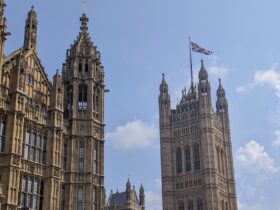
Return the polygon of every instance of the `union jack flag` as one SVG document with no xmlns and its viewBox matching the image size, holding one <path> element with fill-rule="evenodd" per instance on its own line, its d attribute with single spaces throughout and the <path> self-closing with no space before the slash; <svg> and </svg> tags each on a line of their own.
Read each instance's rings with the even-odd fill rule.
<svg viewBox="0 0 280 210">
<path fill-rule="evenodd" d="M 212 53 L 212 51 L 207 50 L 203 48 L 197 44 L 193 42 L 191 42 L 192 51 L 200 53 L 207 55 L 211 55 Z"/>
</svg>

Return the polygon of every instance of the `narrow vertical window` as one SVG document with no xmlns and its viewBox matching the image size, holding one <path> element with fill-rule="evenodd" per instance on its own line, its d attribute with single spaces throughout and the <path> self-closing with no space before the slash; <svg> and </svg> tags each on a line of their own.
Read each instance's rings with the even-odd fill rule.
<svg viewBox="0 0 280 210">
<path fill-rule="evenodd" d="M 65 108 L 65 112 L 64 114 L 66 118 L 68 118 L 70 113 L 71 108 L 72 110 L 73 100 L 73 89 L 71 85 L 69 85 L 68 87 L 67 85 L 66 92 L 66 101 Z"/>
<path fill-rule="evenodd" d="M 43 142 L 43 154 L 42 161 L 45 165 L 47 161 L 47 137 L 44 137 Z"/>
<path fill-rule="evenodd" d="M 200 156 L 200 149 L 198 144 L 194 144 L 194 168 L 197 169 L 195 170 L 200 169 L 201 165 Z"/>
<path fill-rule="evenodd" d="M 191 171 L 191 155 L 190 146 L 187 146 L 186 149 L 185 153 L 186 165 L 186 171 L 188 171 L 186 172 Z"/>
<path fill-rule="evenodd" d="M 202 199 L 198 199 L 197 202 L 197 210 L 203 210 L 203 204 Z"/>
<path fill-rule="evenodd" d="M 177 173 L 182 173 L 182 153 L 180 148 L 178 147 L 176 150 L 176 169 Z"/>
<path fill-rule="evenodd" d="M 88 72 L 89 68 L 88 63 L 86 63 L 85 66 L 85 72 Z"/>
<path fill-rule="evenodd" d="M 188 210 L 194 210 L 194 205 L 192 200 L 189 200 L 188 205 Z"/>
<path fill-rule="evenodd" d="M 97 144 L 94 148 L 93 153 L 93 173 L 95 173 L 96 175 L 97 171 L 97 165 L 98 157 L 97 159 L 98 155 L 98 151 Z"/>
<path fill-rule="evenodd" d="M 86 109 L 87 107 L 87 85 L 83 84 L 81 84 L 79 85 L 78 100 L 78 105 L 79 109 Z"/>
<path fill-rule="evenodd" d="M 63 169 L 66 170 L 67 166 L 67 144 L 64 144 L 63 159 Z"/>
<path fill-rule="evenodd" d="M 95 187 L 93 187 L 92 194 L 92 203 L 93 201 L 92 206 L 92 210 L 97 210 L 97 188 Z"/>
<path fill-rule="evenodd" d="M 82 72 L 82 65 L 83 64 L 79 63 L 79 70 L 78 68 L 79 72 Z"/>
<path fill-rule="evenodd" d="M 79 153 L 79 172 L 83 172 L 84 170 L 84 146 L 81 142 L 80 144 Z"/>
<path fill-rule="evenodd" d="M 77 192 L 77 210 L 83 210 L 83 187 L 81 186 L 79 186 Z"/>
<path fill-rule="evenodd" d="M 3 152 L 4 150 L 5 139 L 6 127 L 6 123 L 2 121 L 0 124 L 0 152 Z"/>
<path fill-rule="evenodd" d="M 185 210 L 184 203 L 183 201 L 179 201 L 179 210 Z"/>
<path fill-rule="evenodd" d="M 61 191 L 60 195 L 61 193 L 60 197 L 61 195 L 60 200 L 60 210 L 65 210 L 65 187 L 63 184 L 61 187 Z"/>
</svg>

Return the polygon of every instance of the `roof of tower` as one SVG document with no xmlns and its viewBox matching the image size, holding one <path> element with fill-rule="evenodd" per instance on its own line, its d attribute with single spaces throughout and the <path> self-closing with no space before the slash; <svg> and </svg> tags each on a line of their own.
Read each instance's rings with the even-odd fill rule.
<svg viewBox="0 0 280 210">
<path fill-rule="evenodd" d="M 129 178 L 126 184 L 126 188 L 130 188 L 129 189 L 131 188 L 131 184 Z"/>
<path fill-rule="evenodd" d="M 208 79 L 208 74 L 204 66 L 203 60 L 201 60 L 201 67 L 199 73 L 199 78 L 200 80 L 204 80 Z"/>
<path fill-rule="evenodd" d="M 32 4 L 30 11 L 28 12 L 28 16 L 27 21 L 31 19 L 33 17 L 34 17 L 36 21 L 37 15 L 37 14 L 35 10 L 35 8 Z"/>
<path fill-rule="evenodd" d="M 89 20 L 86 15 L 84 12 L 80 18 L 81 23 L 80 30 L 79 34 L 74 42 L 71 46 L 71 50 L 75 51 L 75 53 L 82 53 L 83 50 L 82 50 L 81 46 L 85 47 L 86 51 L 85 53 L 92 55 L 95 53 L 96 49 L 92 40 L 89 34 L 87 25 Z"/>
<path fill-rule="evenodd" d="M 217 96 L 220 97 L 218 96 L 223 97 L 225 96 L 225 91 L 221 83 L 221 79 L 219 77 L 219 85 L 217 91 Z"/>
<path fill-rule="evenodd" d="M 141 183 L 140 191 L 139 189 L 140 193 L 144 193 L 144 188 L 142 184 Z"/>
<path fill-rule="evenodd" d="M 165 75 L 166 74 L 162 73 L 162 81 L 160 87 L 160 91 L 162 92 L 166 92 L 168 89 L 168 85 L 165 79 Z"/>
</svg>

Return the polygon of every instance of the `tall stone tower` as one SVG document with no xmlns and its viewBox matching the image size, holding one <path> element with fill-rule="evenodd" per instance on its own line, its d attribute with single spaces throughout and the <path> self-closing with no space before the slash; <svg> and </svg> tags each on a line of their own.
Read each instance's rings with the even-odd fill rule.
<svg viewBox="0 0 280 210">
<path fill-rule="evenodd" d="M 162 82 L 160 86 L 159 104 L 160 126 L 161 162 L 162 186 L 163 210 L 237 210 L 237 203 L 234 174 L 228 110 L 228 105 L 224 89 L 219 79 L 219 86 L 217 90 L 216 111 L 213 110 L 211 102 L 211 88 L 207 73 L 202 60 L 199 75 L 199 81 L 196 87 L 192 81 L 189 91 L 183 90 L 181 100 L 177 105 L 175 109 L 171 109 L 170 104 L 170 96 L 168 92 L 168 85 L 163 75 Z"/>
<path fill-rule="evenodd" d="M 4 2 L 0 0 L 0 132 L 0 206 L 2 210 L 21 209 L 44 210 L 102 210 L 105 203 L 104 192 L 104 72 L 99 52 L 90 39 L 87 26 L 88 19 L 84 13 L 80 19 L 81 23 L 79 36 L 73 45 L 67 50 L 65 63 L 63 64 L 62 75 L 57 71 L 51 83 L 37 53 L 37 36 L 38 20 L 34 7 L 28 12 L 24 32 L 24 41 L 22 47 L 7 56 L 3 56 L 3 44 L 7 35 L 6 28 L 6 21 L 3 15 Z"/>
<path fill-rule="evenodd" d="M 87 25 L 88 19 L 85 13 L 80 17 L 81 23 L 79 36 L 75 42 L 67 51 L 66 56 L 66 60 L 63 71 L 63 81 L 65 97 L 64 98 L 64 119 L 67 120 L 67 133 L 65 134 L 64 147 L 68 148 L 69 160 L 62 165 L 69 173 L 69 177 L 72 183 L 64 185 L 68 191 L 69 200 L 71 206 L 79 206 L 79 209 L 92 209 L 96 210 L 103 209 L 104 199 L 104 107 L 104 71 L 100 59 L 100 55 L 90 38 Z M 83 199 L 81 195 L 85 195 Z M 73 198 L 78 197 L 78 199 Z"/>
</svg>

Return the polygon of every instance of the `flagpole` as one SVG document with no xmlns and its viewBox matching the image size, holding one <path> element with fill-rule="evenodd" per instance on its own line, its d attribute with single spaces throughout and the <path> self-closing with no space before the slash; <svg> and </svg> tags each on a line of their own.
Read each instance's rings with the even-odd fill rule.
<svg viewBox="0 0 280 210">
<path fill-rule="evenodd" d="M 193 83 L 193 75 L 192 60 L 192 55 L 191 50 L 192 52 L 191 45 L 191 39 L 189 35 L 189 46 L 190 60 L 191 75 L 191 84 L 192 92 L 194 92 Z"/>
</svg>

